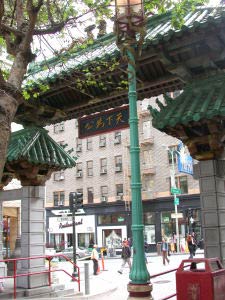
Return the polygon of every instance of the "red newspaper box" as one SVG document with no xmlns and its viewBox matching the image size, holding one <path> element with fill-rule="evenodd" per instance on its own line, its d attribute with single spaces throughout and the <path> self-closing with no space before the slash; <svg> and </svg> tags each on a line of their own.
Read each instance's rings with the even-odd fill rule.
<svg viewBox="0 0 225 300">
<path fill-rule="evenodd" d="M 177 300 L 220 300 L 225 299 L 225 270 L 221 264 L 218 258 L 199 258 L 193 259 L 183 260 L 180 265 L 176 273 L 176 280 Z"/>
</svg>

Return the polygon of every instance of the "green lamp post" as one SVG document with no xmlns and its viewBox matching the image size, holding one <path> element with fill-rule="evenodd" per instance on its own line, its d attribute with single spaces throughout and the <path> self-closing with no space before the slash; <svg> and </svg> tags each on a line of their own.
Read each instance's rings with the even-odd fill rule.
<svg viewBox="0 0 225 300">
<path fill-rule="evenodd" d="M 128 75 L 129 93 L 128 91 L 129 103 L 130 143 L 131 173 L 131 189 L 132 211 L 132 227 L 133 249 L 133 259 L 132 268 L 129 276 L 131 281 L 129 282 L 128 287 L 129 297 L 133 299 L 139 298 L 152 299 L 151 294 L 152 286 L 150 283 L 150 276 L 145 263 L 143 224 L 143 212 L 141 194 L 140 158 L 140 153 L 138 133 L 137 97 L 136 86 L 136 70 L 135 59 L 140 53 L 145 32 L 145 23 L 143 3 L 142 0 L 115 0 L 116 11 L 115 24 L 115 28 L 117 40 L 117 44 L 121 51 L 123 56 L 126 56 L 128 63 Z"/>
</svg>

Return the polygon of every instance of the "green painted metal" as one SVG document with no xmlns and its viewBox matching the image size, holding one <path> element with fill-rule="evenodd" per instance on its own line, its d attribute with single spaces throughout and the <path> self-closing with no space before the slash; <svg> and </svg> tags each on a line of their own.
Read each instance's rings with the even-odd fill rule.
<svg viewBox="0 0 225 300">
<path fill-rule="evenodd" d="M 47 165 L 51 168 L 59 170 L 62 169 L 71 168 L 76 165 L 75 159 L 70 156 L 66 151 L 49 136 L 47 130 L 37 127 L 29 127 L 12 133 L 11 136 L 8 148 L 7 157 L 7 162 L 26 160 L 32 164 L 36 165 L 40 165 L 42 164 Z"/>
<path fill-rule="evenodd" d="M 131 170 L 131 188 L 132 210 L 132 226 L 133 248 L 133 259 L 131 272 L 129 278 L 131 279 L 131 283 L 136 284 L 145 284 L 149 282 L 150 276 L 146 266 L 144 250 L 144 236 L 143 231 L 144 227 L 143 222 L 143 212 L 141 194 L 141 187 L 140 164 L 140 153 L 138 133 L 138 126 L 137 103 L 136 80 L 136 71 L 134 54 L 133 52 L 134 48 L 130 50 L 127 50 L 128 62 L 128 69 L 129 91 L 128 95 L 129 99 L 129 109 L 130 117 L 129 121 L 130 125 L 130 148 Z"/>
<path fill-rule="evenodd" d="M 215 75 L 215 74 L 207 78 L 195 80 L 187 85 L 184 89 L 183 93 L 176 98 L 168 100 L 168 95 L 166 98 L 166 105 L 159 103 L 159 111 L 154 107 L 149 106 L 149 109 L 152 114 L 153 120 L 153 126 L 161 130 L 167 127 L 174 127 L 180 124 L 186 125 L 190 122 L 194 121 L 196 122 L 203 119 L 208 120 L 212 119 L 214 117 L 225 117 L 225 76 L 222 72 L 222 74 Z"/>
</svg>

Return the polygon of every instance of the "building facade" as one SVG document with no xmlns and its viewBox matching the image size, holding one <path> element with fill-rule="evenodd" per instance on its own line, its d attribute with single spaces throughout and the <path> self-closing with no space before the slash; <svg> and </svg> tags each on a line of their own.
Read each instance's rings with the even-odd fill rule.
<svg viewBox="0 0 225 300">
<path fill-rule="evenodd" d="M 78 120 L 71 120 L 46 127 L 50 135 L 55 141 L 69 149 L 73 148 L 78 158 L 76 168 L 54 173 L 51 178 L 46 184 L 46 240 L 47 246 L 59 249 L 72 245 L 72 218 L 69 209 L 69 192 L 79 192 L 83 193 L 84 212 L 76 215 L 76 226 L 77 246 L 86 247 L 95 242 L 100 246 L 106 246 L 110 249 L 115 249 L 120 246 L 123 239 L 131 236 L 131 204 L 130 177 L 131 173 L 130 166 L 129 129 L 118 130 L 82 139 L 78 139 Z M 170 171 L 173 164 L 176 170 L 175 175 L 176 185 L 180 190 L 178 210 L 180 214 L 179 223 L 180 240 L 184 239 L 186 233 L 191 230 L 195 230 L 201 238 L 199 188 L 199 183 L 190 175 L 177 172 L 177 158 L 175 154 L 172 158 L 169 150 L 176 150 L 179 143 L 177 139 L 163 133 L 152 127 L 151 116 L 147 108 L 149 104 L 153 105 L 156 99 L 138 101 L 140 158 L 142 190 L 144 234 L 150 250 L 155 251 L 157 242 L 161 241 L 162 236 L 172 237 L 175 233 L 174 204 L 174 198 L 171 194 L 171 182 Z"/>
</svg>

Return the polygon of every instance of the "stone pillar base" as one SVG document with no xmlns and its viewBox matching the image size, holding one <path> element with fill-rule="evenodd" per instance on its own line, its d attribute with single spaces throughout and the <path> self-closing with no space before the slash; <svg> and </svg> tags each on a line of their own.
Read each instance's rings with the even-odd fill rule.
<svg viewBox="0 0 225 300">
<path fill-rule="evenodd" d="M 47 273 L 44 273 L 40 274 L 27 276 L 17 277 L 17 286 L 21 288 L 29 289 L 41 287 L 48 286 L 49 284 L 48 279 L 49 281 L 48 275 Z M 19 270 L 18 274 L 23 273 L 23 274 L 28 272 L 30 271 L 26 269 L 24 270 Z M 30 272 L 34 272 L 33 268 Z M 44 270 L 40 270 L 38 271 L 42 271 Z"/>
<path fill-rule="evenodd" d="M 151 293 L 153 288 L 152 284 L 151 283 L 141 284 L 134 284 L 130 283 L 127 285 L 127 289 L 129 293 L 128 300 L 144 299 L 149 300 L 153 300 Z"/>
</svg>

